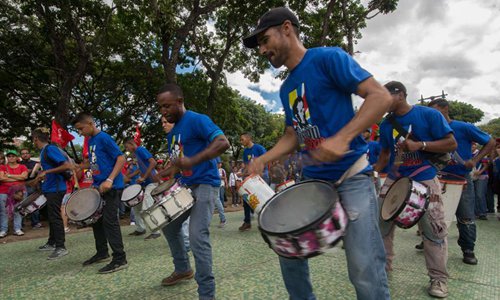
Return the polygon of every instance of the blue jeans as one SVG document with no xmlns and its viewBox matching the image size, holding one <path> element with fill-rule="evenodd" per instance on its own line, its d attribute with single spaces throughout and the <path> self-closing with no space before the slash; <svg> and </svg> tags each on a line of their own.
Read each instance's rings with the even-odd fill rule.
<svg viewBox="0 0 500 300">
<path fill-rule="evenodd" d="M 479 179 L 474 181 L 475 201 L 475 215 L 478 216 L 484 216 L 487 214 L 486 199 L 486 198 L 488 179 Z"/>
<path fill-rule="evenodd" d="M 456 213 L 457 221 L 457 225 L 459 233 L 458 244 L 461 248 L 462 251 L 468 250 L 473 252 L 474 248 L 476 239 L 475 209 L 474 198 L 475 198 L 474 185 L 472 180 L 470 174 L 466 174 L 465 176 L 467 183 L 462 193 L 457 209 Z"/>
<path fill-rule="evenodd" d="M 7 194 L 0 194 L 0 231 L 8 233 L 8 216 L 6 206 L 7 198 Z M 14 212 L 13 218 L 14 230 L 14 231 L 18 231 L 22 229 L 22 223 L 23 217 L 18 212 Z"/>
<path fill-rule="evenodd" d="M 219 202 L 219 188 L 204 184 L 192 186 L 191 188 L 196 201 L 189 214 L 187 213 L 176 219 L 162 229 L 172 255 L 176 273 L 184 273 L 192 270 L 186 248 L 184 242 L 184 238 L 181 228 L 185 220 L 190 216 L 189 231 L 189 239 L 192 253 L 193 253 L 196 268 L 195 279 L 198 284 L 198 289 L 199 299 L 212 299 L 215 295 L 215 281 L 212 269 L 212 252 L 209 234 L 209 227 L 214 209 L 215 202 Z"/>
<path fill-rule="evenodd" d="M 379 212 L 378 203 L 372 179 L 364 174 L 359 174 L 344 181 L 337 190 L 341 198 L 341 202 L 349 217 L 349 222 L 344 239 L 349 278 L 355 288 L 358 299 L 386 299 L 390 298 L 385 266 L 386 261 L 384 247 L 378 225 L 379 219 Z M 291 259 L 279 257 L 282 275 L 291 300 L 311 300 L 316 299 L 312 289 L 309 273 L 308 259 Z"/>
<path fill-rule="evenodd" d="M 225 201 L 225 186 L 221 186 L 220 189 L 219 194 L 219 198 L 222 205 L 224 206 L 225 202 L 224 199 Z"/>
<path fill-rule="evenodd" d="M 220 197 L 219 197 L 214 199 L 214 204 L 218 211 L 220 222 L 226 222 L 226 218 L 224 212 L 225 212 L 224 209 L 223 202 L 224 204 L 223 197 L 221 200 Z M 219 196 L 220 194 L 220 193 L 224 188 L 225 187 L 220 187 L 219 190 Z"/>
</svg>

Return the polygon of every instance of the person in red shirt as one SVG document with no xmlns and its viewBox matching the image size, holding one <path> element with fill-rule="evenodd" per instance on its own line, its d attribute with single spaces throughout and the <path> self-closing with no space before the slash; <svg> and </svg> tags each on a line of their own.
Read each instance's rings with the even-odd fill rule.
<svg viewBox="0 0 500 300">
<path fill-rule="evenodd" d="M 7 165 L 0 165 L 0 238 L 6 237 L 8 230 L 8 219 L 6 207 L 9 189 L 14 186 L 21 184 L 24 184 L 24 180 L 28 177 L 28 169 L 23 165 L 18 163 L 18 158 L 19 156 L 16 150 L 10 150 L 6 152 L 7 161 Z M 14 235 L 19 236 L 25 235 L 22 229 L 22 217 L 18 212 L 14 212 Z"/>
</svg>

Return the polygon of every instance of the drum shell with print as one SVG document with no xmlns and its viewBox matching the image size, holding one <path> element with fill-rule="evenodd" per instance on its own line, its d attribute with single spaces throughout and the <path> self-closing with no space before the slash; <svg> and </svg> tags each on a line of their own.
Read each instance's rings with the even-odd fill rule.
<svg viewBox="0 0 500 300">
<path fill-rule="evenodd" d="M 242 196 L 243 200 L 250 206 L 255 213 L 259 213 L 264 204 L 276 194 L 269 185 L 258 175 L 249 175 L 243 182 L 242 185 L 238 190 L 239 195 Z"/>
<path fill-rule="evenodd" d="M 125 205 L 129 207 L 133 207 L 139 204 L 143 201 L 144 197 L 144 190 L 141 185 L 137 184 L 133 184 L 125 188 L 122 193 L 121 200 Z"/>
<path fill-rule="evenodd" d="M 19 212 L 22 216 L 25 216 L 39 210 L 45 206 L 47 200 L 45 196 L 39 192 L 34 192 L 20 202 L 15 205 L 14 210 Z"/>
<path fill-rule="evenodd" d="M 83 227 L 91 225 L 97 222 L 102 215 L 103 205 L 103 201 L 100 194 L 98 190 L 94 188 L 87 188 L 78 190 L 72 193 L 66 204 L 65 209 L 66 214 L 70 222 L 78 226 Z"/>
</svg>

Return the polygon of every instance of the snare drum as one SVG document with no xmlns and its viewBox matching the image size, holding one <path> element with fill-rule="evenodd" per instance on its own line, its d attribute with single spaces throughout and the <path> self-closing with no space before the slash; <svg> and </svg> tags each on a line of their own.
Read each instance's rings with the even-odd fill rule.
<svg viewBox="0 0 500 300">
<path fill-rule="evenodd" d="M 179 185 L 179 184 L 175 179 L 171 179 L 169 180 L 161 183 L 155 188 L 151 191 L 151 196 L 155 201 L 157 203 L 162 202 L 163 198 L 169 195 L 171 191 L 170 190 L 171 188 L 175 190 Z"/>
<path fill-rule="evenodd" d="M 238 192 L 247 203 L 254 211 L 255 213 L 259 213 L 262 207 L 269 199 L 275 195 L 275 193 L 267 183 L 258 175 L 249 175 L 243 182 L 242 185 L 238 190 Z"/>
<path fill-rule="evenodd" d="M 460 201 L 461 196 L 464 188 L 467 182 L 466 179 L 460 176 L 444 172 L 439 172 L 438 175 L 439 180 L 442 186 L 442 196 L 445 215 L 445 221 L 448 228 L 455 219 L 455 214 Z"/>
<path fill-rule="evenodd" d="M 334 246 L 344 235 L 348 222 L 348 217 L 340 203 L 338 194 L 332 185 L 325 181 L 315 180 L 307 180 L 294 185 L 273 196 L 263 207 L 258 218 L 259 228 L 264 239 L 271 249 L 280 256 L 290 258 L 309 258 L 323 253 Z"/>
<path fill-rule="evenodd" d="M 194 203 L 194 199 L 189 188 L 184 187 L 177 183 L 175 189 L 170 188 L 170 193 L 162 198 L 162 200 L 149 208 L 140 212 L 141 216 L 146 224 L 150 229 L 153 232 L 157 231 L 190 210 Z"/>
<path fill-rule="evenodd" d="M 381 209 L 381 218 L 385 221 L 393 221 L 398 227 L 406 229 L 410 228 L 418 222 L 425 213 L 429 204 L 430 196 L 429 188 L 425 185 L 416 181 L 414 181 L 408 177 L 402 177 L 395 181 L 390 187 L 384 199 Z"/>
<path fill-rule="evenodd" d="M 34 192 L 25 198 L 25 199 L 18 203 L 14 206 L 14 210 L 18 212 L 23 216 L 25 216 L 36 211 L 40 209 L 45 205 L 47 200 L 45 196 L 39 192 Z"/>
<path fill-rule="evenodd" d="M 133 207 L 137 205 L 143 201 L 144 197 L 144 190 L 141 185 L 138 184 L 134 184 L 129 186 L 124 189 L 121 197 L 121 201 L 127 206 L 129 207 Z"/>
<path fill-rule="evenodd" d="M 87 188 L 78 190 L 71 195 L 66 205 L 65 210 L 67 216 L 71 223 L 84 227 L 84 226 L 88 226 L 96 222 L 100 218 L 102 214 L 103 204 L 100 194 L 97 189 L 91 188 Z"/>
<path fill-rule="evenodd" d="M 292 178 L 292 180 L 288 180 L 276 186 L 276 192 L 279 192 L 295 184 L 295 182 Z"/>
</svg>

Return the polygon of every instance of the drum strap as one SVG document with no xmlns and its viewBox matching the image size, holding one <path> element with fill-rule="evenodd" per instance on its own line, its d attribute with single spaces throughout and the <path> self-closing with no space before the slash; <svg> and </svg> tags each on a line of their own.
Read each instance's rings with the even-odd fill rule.
<svg viewBox="0 0 500 300">
<path fill-rule="evenodd" d="M 363 170 L 367 167 L 369 163 L 368 160 L 366 152 L 365 154 L 361 155 L 358 159 L 349 169 L 345 171 L 338 181 L 335 182 L 334 185 L 337 186 L 341 185 L 343 181 L 350 178 L 357 174 Z"/>
</svg>

